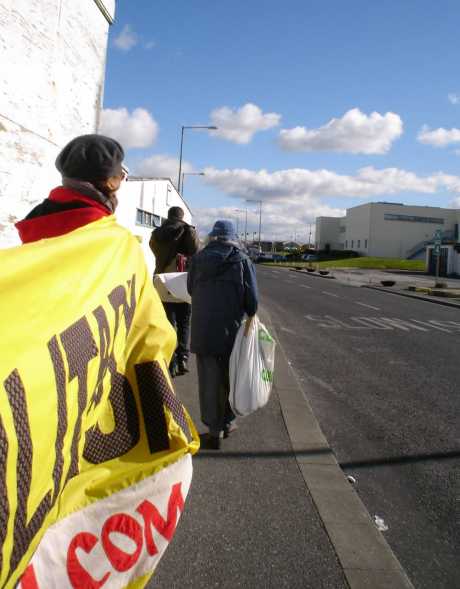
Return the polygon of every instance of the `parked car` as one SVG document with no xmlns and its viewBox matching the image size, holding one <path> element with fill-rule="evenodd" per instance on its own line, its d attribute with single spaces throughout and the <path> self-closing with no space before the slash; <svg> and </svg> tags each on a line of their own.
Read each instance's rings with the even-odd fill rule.
<svg viewBox="0 0 460 589">
<path fill-rule="evenodd" d="M 305 254 L 302 256 L 302 260 L 307 262 L 311 262 L 318 261 L 319 259 L 319 257 L 317 255 L 313 254 Z"/>
<path fill-rule="evenodd" d="M 256 263 L 266 262 L 270 262 L 274 261 L 274 256 L 272 255 L 274 254 L 263 252 L 257 255 Z"/>
</svg>

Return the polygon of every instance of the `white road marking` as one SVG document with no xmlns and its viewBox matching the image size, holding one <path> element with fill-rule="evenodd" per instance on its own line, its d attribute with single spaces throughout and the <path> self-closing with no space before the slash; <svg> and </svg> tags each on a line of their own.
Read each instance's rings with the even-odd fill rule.
<svg viewBox="0 0 460 589">
<path fill-rule="evenodd" d="M 379 311 L 381 309 L 374 306 L 364 303 L 356 301 L 355 300 L 356 304 L 357 304 L 367 308 L 369 308 L 373 310 Z"/>
<path fill-rule="evenodd" d="M 453 321 L 448 321 L 430 320 L 422 321 L 411 318 L 407 319 L 384 317 L 375 317 L 354 316 L 346 318 L 346 320 L 337 318 L 329 315 L 320 316 L 316 315 L 304 315 L 306 319 L 315 323 L 317 327 L 333 329 L 360 330 L 358 329 L 391 330 L 399 330 L 407 333 L 414 330 L 420 332 L 429 332 L 430 328 L 451 334 L 456 331 L 460 331 L 460 323 Z"/>
<path fill-rule="evenodd" d="M 447 329 L 446 329 L 435 324 L 437 322 L 431 321 L 433 322 L 427 322 L 413 319 L 412 321 L 415 323 L 418 323 L 426 326 L 429 327 L 440 330 L 440 331 L 448 333 L 453 333 Z"/>
<path fill-rule="evenodd" d="M 358 325 L 348 324 L 341 320 L 340 320 L 328 315 L 325 315 L 326 318 L 337 323 L 341 327 L 343 327 L 347 329 L 370 329 L 370 326 L 366 325 L 362 326 L 364 325 L 359 324 L 358 320 Z M 352 316 L 351 321 L 356 320 Z"/>
<path fill-rule="evenodd" d="M 322 293 L 336 298 L 340 298 L 339 295 L 326 291 L 321 291 Z"/>
<path fill-rule="evenodd" d="M 280 329 L 285 332 L 295 335 L 296 333 L 296 332 L 288 328 L 282 326 Z"/>
</svg>

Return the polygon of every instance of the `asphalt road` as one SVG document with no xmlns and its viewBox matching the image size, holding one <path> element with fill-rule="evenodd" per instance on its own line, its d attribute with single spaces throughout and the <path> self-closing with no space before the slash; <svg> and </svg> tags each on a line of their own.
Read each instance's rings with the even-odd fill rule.
<svg viewBox="0 0 460 589">
<path fill-rule="evenodd" d="M 299 377 L 317 418 L 342 468 L 357 479 L 357 491 L 372 516 L 378 515 L 389 529 L 383 533 L 417 589 L 460 589 L 460 357 L 459 353 L 460 313 L 457 309 L 401 297 L 290 271 L 259 266 L 257 272 L 262 302 L 269 310 L 282 346 Z"/>
</svg>

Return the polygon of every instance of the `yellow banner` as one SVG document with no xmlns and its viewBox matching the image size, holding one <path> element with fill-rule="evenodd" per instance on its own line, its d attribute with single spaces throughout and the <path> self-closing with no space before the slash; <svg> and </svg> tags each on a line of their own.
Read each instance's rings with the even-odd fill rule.
<svg viewBox="0 0 460 589">
<path fill-rule="evenodd" d="M 25 589 L 96 587 L 143 587 L 151 570 L 142 561 L 155 554 L 154 531 L 169 542 L 189 484 L 180 480 L 189 461 L 183 462 L 185 456 L 198 450 L 198 435 L 185 409 L 173 393 L 167 369 L 176 339 L 146 270 L 143 254 L 136 239 L 110 216 L 60 237 L 0 251 L 0 314 L 2 321 L 0 372 L 0 587 L 15 587 L 26 570 L 21 586 Z M 136 513 L 113 519 L 118 501 L 125 506 L 130 493 L 140 500 Z M 135 553 L 114 543 L 112 532 L 123 533 L 136 545 Z M 47 530 L 58 538 L 57 554 L 50 554 L 45 536 Z M 55 565 L 54 582 L 40 580 L 40 574 L 50 574 L 49 567 Z M 148 496 L 147 478 L 155 488 L 156 505 Z M 158 476 L 171 467 L 171 476 Z M 104 569 L 100 579 L 94 571 Z M 81 562 L 85 552 L 89 560 Z"/>
</svg>

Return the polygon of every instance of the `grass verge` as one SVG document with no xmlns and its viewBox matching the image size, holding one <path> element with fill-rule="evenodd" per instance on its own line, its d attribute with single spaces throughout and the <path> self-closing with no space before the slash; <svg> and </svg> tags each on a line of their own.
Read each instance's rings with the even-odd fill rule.
<svg viewBox="0 0 460 589">
<path fill-rule="evenodd" d="M 279 267 L 300 267 L 304 268 L 309 266 L 332 269 L 335 268 L 358 268 L 369 269 L 392 270 L 425 271 L 425 261 L 421 260 L 413 260 L 386 258 L 366 257 L 359 258 L 349 258 L 310 263 L 304 262 L 283 262 L 279 263 L 271 262 L 265 262 L 264 265 Z"/>
</svg>

